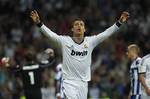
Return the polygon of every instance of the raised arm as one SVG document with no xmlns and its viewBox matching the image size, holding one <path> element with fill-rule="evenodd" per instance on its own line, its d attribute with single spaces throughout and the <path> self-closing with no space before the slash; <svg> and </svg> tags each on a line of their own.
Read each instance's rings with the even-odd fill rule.
<svg viewBox="0 0 150 99">
<path fill-rule="evenodd" d="M 60 40 L 59 36 L 60 38 L 60 36 L 55 33 L 48 28 L 42 23 L 38 14 L 36 10 L 32 11 L 31 10 L 30 16 L 34 23 L 39 27 L 40 27 L 40 28 L 42 32 L 43 34 L 44 32 L 44 36 L 45 35 L 54 41 L 58 42 L 59 44 Z"/>
<path fill-rule="evenodd" d="M 42 57 L 44 58 L 40 61 L 40 67 L 43 68 L 52 66 L 55 62 L 55 57 L 54 50 L 50 48 L 47 48 L 43 53 Z"/>
<path fill-rule="evenodd" d="M 18 65 L 15 65 L 13 61 L 13 60 L 8 57 L 3 57 L 1 60 L 1 65 L 5 68 L 7 68 L 7 70 L 10 70 L 15 73 L 19 71 L 21 71 L 22 68 Z"/>
<path fill-rule="evenodd" d="M 109 37 L 118 30 L 121 25 L 127 21 L 129 17 L 129 13 L 127 12 L 123 12 L 120 17 L 118 21 L 113 25 L 107 29 L 103 32 L 95 36 L 93 36 L 93 41 L 92 39 L 93 43 L 92 41 L 93 45 L 95 45 L 95 46 Z"/>
</svg>

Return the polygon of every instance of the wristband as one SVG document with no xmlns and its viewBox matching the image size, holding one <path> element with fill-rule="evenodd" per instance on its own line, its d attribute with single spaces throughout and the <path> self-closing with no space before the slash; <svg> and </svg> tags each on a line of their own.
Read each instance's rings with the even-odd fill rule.
<svg viewBox="0 0 150 99">
<path fill-rule="evenodd" d="M 41 22 L 40 22 L 36 24 L 38 25 L 36 26 L 40 27 L 44 24 Z"/>
<path fill-rule="evenodd" d="M 116 24 L 119 28 L 122 24 L 120 21 L 117 21 Z"/>
</svg>

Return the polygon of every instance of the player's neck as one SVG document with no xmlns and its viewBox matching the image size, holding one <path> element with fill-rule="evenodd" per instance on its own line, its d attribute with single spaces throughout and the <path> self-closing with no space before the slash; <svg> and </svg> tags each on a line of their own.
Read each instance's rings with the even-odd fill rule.
<svg viewBox="0 0 150 99">
<path fill-rule="evenodd" d="M 133 61 L 137 59 L 138 56 L 136 55 L 134 55 L 131 60 Z"/>
<path fill-rule="evenodd" d="M 33 61 L 29 61 L 24 64 L 29 65 L 35 64 L 35 62 Z"/>
<path fill-rule="evenodd" d="M 84 38 L 84 35 L 73 35 L 73 37 L 72 37 L 75 42 L 79 44 L 82 42 L 83 42 Z"/>
</svg>

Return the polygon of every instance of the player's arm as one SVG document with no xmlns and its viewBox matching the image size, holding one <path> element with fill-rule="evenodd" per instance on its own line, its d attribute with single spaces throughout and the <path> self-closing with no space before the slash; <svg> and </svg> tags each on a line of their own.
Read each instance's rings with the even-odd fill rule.
<svg viewBox="0 0 150 99">
<path fill-rule="evenodd" d="M 54 64 L 55 60 L 54 55 L 55 57 L 54 52 L 54 50 L 50 48 L 48 48 L 44 51 L 42 56 L 45 56 L 44 61 L 43 59 L 40 63 L 40 67 L 44 68 L 47 67 L 48 67 Z"/>
<path fill-rule="evenodd" d="M 19 65 L 15 65 L 13 61 L 13 60 L 8 57 L 3 57 L 1 60 L 1 64 L 3 67 L 8 69 L 9 70 L 14 71 L 12 72 L 17 72 L 21 70 L 20 66 Z"/>
<path fill-rule="evenodd" d="M 129 13 L 124 11 L 121 15 L 118 21 L 113 25 L 107 29 L 103 32 L 95 36 L 94 36 L 93 40 L 93 44 L 96 45 L 108 38 L 110 36 L 118 30 L 121 25 L 127 21 L 129 17 Z"/>
<path fill-rule="evenodd" d="M 53 65 L 55 61 L 55 59 L 54 59 L 51 61 L 45 60 L 45 63 L 44 61 L 40 63 L 40 68 L 44 68 L 49 67 Z"/>
<path fill-rule="evenodd" d="M 60 42 L 59 37 L 59 35 L 58 35 L 45 26 L 41 21 L 39 16 L 36 10 L 32 11 L 31 10 L 30 16 L 34 23 L 39 27 L 40 27 L 40 28 L 42 32 L 43 34 L 44 32 L 44 36 L 45 35 L 54 41 L 58 42 L 59 43 Z"/>
<path fill-rule="evenodd" d="M 7 66 L 11 65 L 9 64 L 10 58 L 8 57 L 3 57 L 0 61 L 0 65 L 3 66 L 7 67 Z"/>
<path fill-rule="evenodd" d="M 138 67 L 139 71 L 139 79 L 141 83 L 145 90 L 146 93 L 148 93 L 146 94 L 150 96 L 150 90 L 147 85 L 146 82 L 145 76 L 146 70 L 146 65 L 147 67 L 146 62 L 143 61 L 145 60 L 142 60 L 141 65 Z"/>
</svg>

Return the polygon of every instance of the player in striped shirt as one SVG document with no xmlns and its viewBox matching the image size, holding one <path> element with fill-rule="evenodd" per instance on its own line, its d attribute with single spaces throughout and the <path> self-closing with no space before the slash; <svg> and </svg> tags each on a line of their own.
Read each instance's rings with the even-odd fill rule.
<svg viewBox="0 0 150 99">
<path fill-rule="evenodd" d="M 139 73 L 141 74 L 139 74 L 141 85 L 142 83 L 142 90 L 141 99 L 150 99 L 150 54 L 147 55 L 142 58 L 142 60 L 141 64 L 139 68 Z"/>
<path fill-rule="evenodd" d="M 62 64 L 60 62 L 56 67 L 56 77 L 55 75 L 56 83 L 56 95 L 57 99 L 64 99 L 64 96 L 62 92 L 61 93 L 62 89 L 62 83 L 63 85 L 62 80 Z"/>
<path fill-rule="evenodd" d="M 141 96 L 141 84 L 139 80 L 139 74 L 138 76 L 139 71 L 138 68 L 141 62 L 141 58 L 139 57 L 140 49 L 136 44 L 132 44 L 128 46 L 127 53 L 128 57 L 132 62 L 130 67 L 130 71 L 131 85 L 130 94 L 129 99 L 142 99 L 140 98 Z"/>
<path fill-rule="evenodd" d="M 103 32 L 93 36 L 88 37 L 84 36 L 85 30 L 86 32 L 85 26 L 85 22 L 84 24 L 83 20 L 79 19 L 74 20 L 72 24 L 71 31 L 73 32 L 73 36 L 72 37 L 68 36 L 64 36 L 58 35 L 45 26 L 40 20 L 40 18 L 37 12 L 36 11 L 32 11 L 31 13 L 31 17 L 34 23 L 36 23 L 40 28 L 43 33 L 52 40 L 54 41 L 61 46 L 63 61 L 62 71 L 63 75 L 63 92 L 67 98 L 68 99 L 87 99 L 88 85 L 88 81 L 92 80 L 91 79 L 91 57 L 93 49 L 100 43 L 109 37 L 118 30 L 121 25 L 121 24 L 126 22 L 129 16 L 129 13 L 127 12 L 123 12 L 120 17 L 118 21 L 113 25 L 109 28 Z"/>
</svg>

